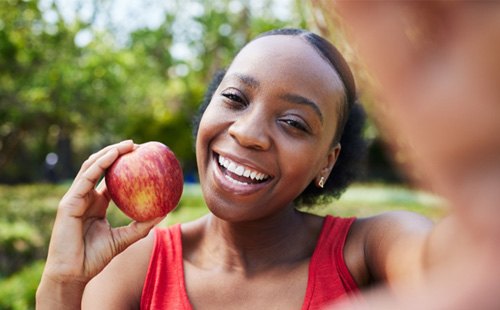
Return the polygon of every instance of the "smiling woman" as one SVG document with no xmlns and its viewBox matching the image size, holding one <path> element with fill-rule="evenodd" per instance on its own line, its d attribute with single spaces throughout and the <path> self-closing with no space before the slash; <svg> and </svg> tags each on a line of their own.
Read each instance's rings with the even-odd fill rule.
<svg viewBox="0 0 500 310">
<path fill-rule="evenodd" d="M 260 35 L 259 37 L 278 35 L 296 36 L 301 38 L 310 45 L 311 50 L 315 50 L 317 55 L 324 59 L 326 64 L 322 66 L 326 71 L 330 65 L 333 69 L 332 75 L 336 78 L 330 82 L 340 90 L 338 95 L 339 99 L 338 112 L 324 115 L 315 102 L 306 97 L 293 93 L 282 94 L 278 99 L 293 104 L 304 105 L 303 109 L 310 109 L 317 114 L 320 122 L 329 122 L 338 126 L 331 144 L 340 143 L 342 149 L 331 172 L 334 177 L 323 179 L 324 184 L 323 188 L 319 188 L 312 182 L 295 200 L 295 204 L 310 206 L 320 203 L 324 203 L 333 198 L 339 198 L 346 188 L 360 172 L 360 163 L 365 152 L 366 144 L 362 137 L 362 133 L 365 115 L 362 108 L 356 101 L 356 89 L 351 71 L 337 49 L 324 39 L 312 33 L 296 29 L 278 29 Z M 195 138 L 197 134 L 200 121 L 216 90 L 219 86 L 223 78 L 229 79 L 224 71 L 219 71 L 214 76 L 206 95 L 193 124 Z M 238 73 L 233 73 L 236 79 L 254 91 L 261 84 L 251 76 Z M 296 118 L 282 119 L 281 122 L 306 132 L 312 130 L 308 125 Z M 238 96 L 237 90 L 230 90 L 222 95 L 236 103 L 244 104 L 247 99 L 242 95 Z M 300 67 L 302 64 L 300 60 L 289 60 L 285 65 L 290 67 L 290 63 L 298 63 Z M 305 76 L 301 71 L 300 76 Z M 270 70 L 267 66 L 264 70 Z M 282 74 L 278 68 L 278 74 Z"/>
<path fill-rule="evenodd" d="M 203 196 L 211 213 L 194 221 L 151 230 L 162 218 L 110 229 L 105 217 L 109 196 L 103 183 L 95 188 L 97 180 L 119 155 L 133 151 L 134 145 L 130 141 L 107 147 L 90 157 L 83 165 L 71 188 L 60 203 L 51 241 L 47 262 L 37 295 L 38 308 L 79 307 L 88 308 L 199 309 L 319 309 L 335 300 L 375 283 L 386 281 L 392 283 L 414 277 L 433 262 L 433 248 L 426 244 L 432 222 L 417 215 L 408 213 L 390 213 L 368 218 L 322 217 L 297 210 L 298 205 L 317 203 L 323 197 L 338 197 L 351 180 L 364 146 L 360 137 L 363 121 L 362 109 L 355 102 L 356 94 L 353 77 L 343 58 L 331 44 L 320 36 L 299 29 L 284 29 L 265 33 L 248 43 L 236 56 L 226 71 L 215 76 L 195 124 L 197 162 Z"/>
</svg>

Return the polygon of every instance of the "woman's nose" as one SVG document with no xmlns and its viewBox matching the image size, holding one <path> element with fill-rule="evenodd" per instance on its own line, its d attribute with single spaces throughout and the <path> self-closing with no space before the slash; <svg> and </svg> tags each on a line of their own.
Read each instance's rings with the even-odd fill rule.
<svg viewBox="0 0 500 310">
<path fill-rule="evenodd" d="M 261 150 L 267 150 L 271 145 L 271 139 L 269 135 L 269 128 L 264 117 L 261 112 L 249 109 L 231 124 L 228 131 L 230 136 L 238 142 L 241 146 Z"/>
</svg>

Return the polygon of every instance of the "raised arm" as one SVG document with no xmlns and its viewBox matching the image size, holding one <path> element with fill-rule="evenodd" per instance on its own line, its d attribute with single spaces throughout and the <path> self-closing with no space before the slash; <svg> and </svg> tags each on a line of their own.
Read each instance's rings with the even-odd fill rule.
<svg viewBox="0 0 500 310">
<path fill-rule="evenodd" d="M 362 245 L 368 272 L 374 282 L 387 282 L 390 286 L 402 284 L 412 285 L 425 282 L 427 274 L 431 271 L 444 268 L 455 261 L 460 256 L 469 256 L 463 249 L 471 249 L 475 242 L 474 236 L 463 229 L 462 225 L 455 216 L 449 215 L 435 224 L 427 218 L 411 212 L 399 211 L 386 213 L 367 219 L 362 219 L 365 223 L 358 226 L 363 226 L 364 243 Z"/>
<path fill-rule="evenodd" d="M 106 212 L 110 199 L 107 194 L 104 182 L 96 185 L 106 169 L 122 154 L 132 151 L 134 147 L 133 141 L 125 141 L 118 144 L 109 146 L 90 156 L 83 164 L 72 185 L 59 204 L 50 242 L 47 260 L 40 284 L 37 291 L 36 299 L 37 309 L 80 309 L 83 292 L 88 282 L 103 270 L 113 258 L 133 243 L 147 235 L 151 228 L 162 219 L 157 219 L 143 223 L 133 222 L 127 227 L 111 228 L 106 218 Z"/>
<path fill-rule="evenodd" d="M 403 281 L 418 281 L 422 270 L 428 267 L 430 262 L 428 255 L 427 247 L 433 226 L 432 222 L 426 218 L 410 212 L 401 211 L 385 213 L 368 219 L 364 219 L 363 230 L 364 242 L 362 243 L 366 266 L 372 282 L 385 282 L 389 284 Z"/>
<path fill-rule="evenodd" d="M 376 115 L 386 135 L 409 161 L 405 166 L 409 175 L 419 184 L 431 189 L 447 200 L 451 215 L 436 225 L 421 241 L 416 254 L 423 267 L 427 272 L 417 276 L 423 278 L 419 285 L 409 287 L 404 285 L 396 286 L 401 294 L 374 294 L 370 309 L 499 309 L 498 288 L 500 284 L 500 270 L 497 266 L 500 255 L 500 207 L 500 160 L 500 111 L 498 85 L 500 78 L 498 55 L 500 51 L 500 4 L 496 2 L 472 1 L 435 1 L 423 3 L 415 1 L 337 1 L 324 13 L 334 12 L 340 15 L 359 56 L 375 81 L 374 87 L 377 98 Z M 408 232 L 402 226 L 401 235 L 395 240 L 405 240 Z M 393 256 L 390 248 L 385 252 L 389 262 Z M 391 280 L 392 271 L 385 273 Z"/>
</svg>

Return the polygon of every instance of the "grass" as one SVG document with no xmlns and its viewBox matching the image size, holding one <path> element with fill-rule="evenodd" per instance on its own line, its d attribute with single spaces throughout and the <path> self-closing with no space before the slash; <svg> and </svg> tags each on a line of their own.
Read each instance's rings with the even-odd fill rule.
<svg viewBox="0 0 500 310">
<path fill-rule="evenodd" d="M 54 185 L 44 184 L 35 185 L 7 186 L 0 186 L 0 309 L 34 309 L 34 294 L 42 272 L 51 230 L 58 203 L 68 188 L 69 184 Z M 422 214 L 434 220 L 441 218 L 445 213 L 444 203 L 436 197 L 429 194 L 415 191 L 399 186 L 389 186 L 381 184 L 356 184 L 345 192 L 341 199 L 324 206 L 320 206 L 309 212 L 322 215 L 333 214 L 340 216 L 356 216 L 363 217 L 393 210 L 407 210 Z M 186 185 L 179 205 L 160 225 L 165 226 L 188 221 L 199 217 L 209 212 L 203 200 L 199 185 Z M 108 210 L 108 219 L 113 226 L 125 225 L 131 221 L 115 206 L 111 205 Z"/>
<path fill-rule="evenodd" d="M 443 217 L 446 212 L 445 204 L 443 200 L 438 197 L 431 194 L 406 188 L 401 186 L 391 186 L 376 184 L 360 184 L 350 187 L 338 201 L 334 202 L 326 207 L 328 213 L 343 216 L 351 216 L 364 217 L 378 214 L 389 211 L 404 210 L 421 214 L 435 221 Z"/>
<path fill-rule="evenodd" d="M 0 309 L 8 309 L 17 310 L 34 309 L 35 301 L 35 294 L 43 270 L 44 262 L 40 260 L 38 260 L 24 267 L 14 275 L 0 282 Z"/>
<path fill-rule="evenodd" d="M 342 195 L 341 199 L 332 202 L 329 204 L 320 206 L 307 211 L 321 215 L 332 214 L 340 216 L 353 216 L 364 217 L 379 214 L 386 211 L 405 210 L 421 214 L 433 220 L 437 220 L 445 214 L 446 210 L 444 206 L 444 202 L 437 197 L 427 193 L 417 191 L 400 186 L 391 186 L 380 184 L 357 184 L 352 186 Z M 205 205 L 201 196 L 201 188 L 197 185 L 190 185 L 185 187 L 184 192 L 179 207 L 171 214 L 166 219 L 162 225 L 170 225 L 174 223 L 184 222 L 203 215 L 209 212 Z"/>
</svg>

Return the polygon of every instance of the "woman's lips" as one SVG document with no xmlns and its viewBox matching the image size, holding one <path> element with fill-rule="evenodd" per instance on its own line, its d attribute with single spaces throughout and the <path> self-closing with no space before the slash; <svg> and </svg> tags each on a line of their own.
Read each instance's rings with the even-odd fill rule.
<svg viewBox="0 0 500 310">
<path fill-rule="evenodd" d="M 215 175 L 221 187 L 226 190 L 238 194 L 250 194 L 266 186 L 272 178 L 271 176 L 263 172 L 254 169 L 232 160 L 216 153 L 213 153 L 213 160 Z"/>
<path fill-rule="evenodd" d="M 251 184 L 260 183 L 270 178 L 270 176 L 266 174 L 240 164 L 229 159 L 221 155 L 218 155 L 218 162 L 221 167 L 227 170 L 222 172 L 225 172 L 229 179 L 237 181 L 238 183 L 242 183 Z"/>
</svg>

